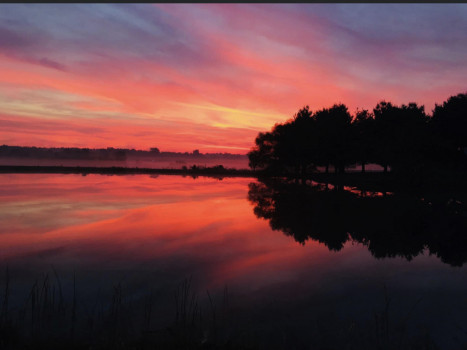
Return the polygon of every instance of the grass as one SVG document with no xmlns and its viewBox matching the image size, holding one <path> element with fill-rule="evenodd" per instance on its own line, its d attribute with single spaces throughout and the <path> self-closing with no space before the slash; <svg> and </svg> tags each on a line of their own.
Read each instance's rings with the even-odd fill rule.
<svg viewBox="0 0 467 350">
<path fill-rule="evenodd" d="M 36 348 L 61 349 L 65 348 L 76 349 L 145 349 L 149 348 L 188 349 L 215 346 L 220 349 L 224 345 L 215 343 L 222 340 L 219 336 L 218 328 L 221 324 L 218 319 L 219 314 L 214 296 L 206 290 L 209 304 L 204 308 L 200 305 L 198 296 L 192 286 L 191 278 L 183 280 L 173 293 L 173 321 L 161 328 L 155 328 L 153 324 L 155 313 L 155 302 L 153 292 L 146 293 L 140 300 L 125 295 L 125 288 L 120 282 L 113 286 L 111 296 L 107 301 L 97 296 L 94 303 L 90 308 L 80 298 L 77 288 L 76 276 L 73 276 L 73 285 L 71 295 L 65 300 L 62 289 L 62 282 L 54 269 L 52 279 L 48 273 L 33 282 L 25 301 L 19 307 L 10 308 L 8 303 L 11 285 L 9 268 L 6 268 L 0 318 L 0 349 L 23 349 Z M 226 310 L 227 289 L 225 289 L 224 303 L 220 314 Z"/>
<path fill-rule="evenodd" d="M 233 305 L 227 287 L 215 294 L 207 290 L 203 297 L 196 292 L 190 277 L 181 281 L 172 293 L 172 320 L 161 327 L 157 310 L 161 310 L 152 289 L 138 299 L 125 294 L 125 286 L 119 283 L 111 287 L 111 297 L 104 300 L 97 295 L 90 308 L 80 296 L 75 275 L 70 295 L 65 299 L 58 273 L 54 270 L 52 275 L 46 274 L 34 282 L 23 305 L 15 308 L 8 304 L 11 291 L 10 272 L 7 267 L 5 274 L 0 321 L 0 349 L 9 349 L 175 349 L 372 349 L 439 349 L 428 333 L 414 336 L 406 331 L 413 314 L 420 311 L 418 306 L 422 299 L 417 300 L 402 319 L 391 319 L 391 300 L 385 287 L 382 309 L 374 311 L 373 318 L 362 324 L 352 319 L 345 320 L 329 313 L 310 312 L 309 318 L 302 324 L 289 323 L 286 316 L 274 304 L 270 305 L 271 314 L 264 314 L 262 309 L 250 309 L 242 305 Z"/>
</svg>

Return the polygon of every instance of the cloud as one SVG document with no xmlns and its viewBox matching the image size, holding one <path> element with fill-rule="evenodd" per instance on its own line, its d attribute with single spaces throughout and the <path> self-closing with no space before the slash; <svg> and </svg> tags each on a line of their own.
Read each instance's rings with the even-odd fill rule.
<svg viewBox="0 0 467 350">
<path fill-rule="evenodd" d="M 22 35 L 16 31 L 11 30 L 7 28 L 0 27 L 0 48 L 3 52 L 3 50 L 11 50 L 19 48 L 28 47 L 32 46 L 34 42 L 32 38 Z"/>
<path fill-rule="evenodd" d="M 465 88 L 467 49 L 467 6 L 462 4 L 170 4 L 0 4 L 0 89 L 6 98 L 0 101 L 1 111 L 11 115 L 73 122 L 77 129 L 94 119 L 101 131 L 94 137 L 83 137 L 81 142 L 112 143 L 112 132 L 107 133 L 104 125 L 124 123 L 128 131 L 127 135 L 116 133 L 128 144 L 149 146 L 150 139 L 140 125 L 150 122 L 161 129 L 151 129 L 169 148 L 184 145 L 190 149 L 200 148 L 196 143 L 218 147 L 228 138 L 227 147 L 247 148 L 246 138 L 254 139 L 254 134 L 290 117 L 306 103 L 314 110 L 340 102 L 347 104 L 350 110 L 374 107 L 379 100 L 384 99 L 397 103 L 417 102 L 426 105 L 427 110 Z M 62 137 L 54 136 L 55 143 L 73 139 L 73 143 L 80 144 L 78 135 L 64 129 Z M 0 133 L 3 140 L 29 140 L 18 129 L 10 134 Z M 42 143 L 49 135 L 45 129 L 41 137 L 39 129 L 36 136 Z M 226 130 L 231 131 L 236 139 L 226 137 Z"/>
<path fill-rule="evenodd" d="M 59 70 L 65 71 L 66 69 L 66 67 L 62 64 L 58 62 L 54 61 L 44 57 L 38 60 L 37 63 L 43 65 L 43 66 Z"/>
</svg>

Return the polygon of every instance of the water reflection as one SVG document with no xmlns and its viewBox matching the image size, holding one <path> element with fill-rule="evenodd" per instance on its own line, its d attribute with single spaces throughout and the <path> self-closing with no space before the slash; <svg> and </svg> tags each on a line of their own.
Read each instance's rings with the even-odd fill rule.
<svg viewBox="0 0 467 350">
<path fill-rule="evenodd" d="M 443 262 L 455 266 L 462 266 L 467 260 L 467 222 L 466 209 L 460 201 L 438 196 L 430 199 L 404 194 L 366 193 L 353 189 L 324 186 L 316 183 L 306 184 L 282 180 L 263 180 L 263 182 L 253 182 L 249 184 L 248 200 L 254 204 L 254 212 L 257 217 L 267 219 L 272 229 L 281 231 L 303 245 L 308 239 L 325 244 L 332 251 L 340 251 L 347 241 L 359 242 L 367 246 L 372 255 L 378 258 L 399 256 L 410 260 L 427 250 L 440 258 Z"/>
<path fill-rule="evenodd" d="M 11 292 L 8 299 L 9 307 L 28 335 L 31 318 L 31 290 L 34 285 L 42 287 L 47 280 L 62 290 L 69 311 L 73 302 L 76 279 L 77 315 L 81 328 L 87 330 L 88 311 L 95 322 L 100 322 L 100 304 L 111 315 L 114 297 L 123 299 L 135 320 L 144 319 L 147 300 L 154 296 L 154 306 L 150 329 L 166 329 L 175 319 L 174 293 L 185 278 L 192 278 L 192 291 L 198 295 L 205 316 L 213 314 L 208 292 L 220 313 L 224 288 L 228 286 L 230 306 L 240 328 L 229 339 L 241 340 L 246 331 L 265 341 L 259 348 L 270 349 L 287 337 L 281 348 L 301 348 L 293 344 L 330 344 L 327 348 L 346 348 L 347 334 L 336 340 L 335 334 L 342 329 L 371 330 L 375 312 L 379 312 L 384 301 L 383 285 L 387 286 L 391 302 L 391 322 L 396 325 L 404 324 L 407 312 L 422 297 L 411 317 L 410 325 L 429 327 L 430 334 L 439 344 L 447 344 L 455 336 L 466 338 L 456 325 L 466 324 L 466 266 L 453 268 L 434 256 L 418 254 L 425 246 L 451 264 L 461 265 L 465 259 L 462 241 L 462 203 L 439 201 L 427 195 L 423 201 L 378 193 L 363 193 L 311 184 L 305 186 L 282 182 L 264 183 L 245 178 L 227 178 L 223 180 L 160 175 L 156 178 L 144 175 L 121 176 L 44 174 L 40 175 L 5 175 L 0 175 L 0 292 L 0 304 L 4 301 L 6 286 L 5 269 L 9 268 Z M 333 337 L 326 341 L 321 324 L 328 317 Z M 372 256 L 401 256 L 412 258 L 376 259 Z M 71 318 L 68 312 L 65 333 L 69 334 Z M 29 310 L 25 319 L 21 313 L 25 307 Z M 272 232 L 270 226 L 286 233 Z M 202 318 L 211 325 L 211 318 Z M 399 341 L 398 332 L 393 341 Z M 364 340 L 369 336 L 355 337 Z"/>
</svg>

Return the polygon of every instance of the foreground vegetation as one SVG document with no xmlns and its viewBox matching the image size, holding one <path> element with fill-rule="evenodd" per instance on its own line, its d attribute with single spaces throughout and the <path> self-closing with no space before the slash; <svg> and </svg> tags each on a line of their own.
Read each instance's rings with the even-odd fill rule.
<svg viewBox="0 0 467 350">
<path fill-rule="evenodd" d="M 410 301 L 410 307 L 403 317 L 394 317 L 390 303 L 392 299 L 384 285 L 381 291 L 379 306 L 363 322 L 352 319 L 343 319 L 333 315 L 330 311 L 317 306 L 306 313 L 296 312 L 302 317 L 290 324 L 289 310 L 277 305 L 268 306 L 266 311 L 261 305 L 256 309 L 238 304 L 226 288 L 218 293 L 206 292 L 204 296 L 197 293 L 190 279 L 185 279 L 173 291 L 167 291 L 169 298 L 162 302 L 156 294 L 147 289 L 138 298 L 125 293 L 125 286 L 120 283 L 108 288 L 112 291 L 106 301 L 98 296 L 93 300 L 84 301 L 81 297 L 79 282 L 74 278 L 68 294 L 56 271 L 41 277 L 33 283 L 28 297 L 21 307 L 10 306 L 8 301 L 12 288 L 7 269 L 0 317 L 0 348 L 5 349 L 229 349 L 434 349 L 439 348 L 426 329 L 413 333 L 408 331 L 413 313 L 424 311 L 416 308 L 421 299 Z M 160 314 L 165 303 L 169 311 L 168 315 Z M 263 319 L 269 312 L 268 321 Z"/>
</svg>

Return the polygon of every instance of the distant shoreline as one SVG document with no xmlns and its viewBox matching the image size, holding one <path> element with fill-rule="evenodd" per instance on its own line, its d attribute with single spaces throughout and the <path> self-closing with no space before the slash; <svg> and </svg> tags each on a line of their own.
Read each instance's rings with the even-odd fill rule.
<svg viewBox="0 0 467 350">
<path fill-rule="evenodd" d="M 0 173 L 5 174 L 11 174 L 15 173 L 26 174 L 41 174 L 45 173 L 74 174 L 96 174 L 115 175 L 146 174 L 169 175 L 207 176 L 224 177 L 256 177 L 256 172 L 248 169 L 235 169 L 211 167 L 209 168 L 183 169 L 174 169 L 140 168 L 136 167 L 132 168 L 124 167 L 91 167 L 69 166 L 38 166 L 8 165 L 0 165 Z"/>
<path fill-rule="evenodd" d="M 261 171 L 256 171 L 249 169 L 243 169 L 225 168 L 221 166 L 172 169 L 170 168 L 150 168 L 128 167 L 93 167 L 71 166 L 41 166 L 19 165 L 0 165 L 0 174 L 80 174 L 85 175 L 89 174 L 112 175 L 135 175 L 139 174 L 156 175 L 172 175 L 198 177 L 199 176 L 219 178 L 230 177 L 266 178 L 283 177 L 285 176 L 269 175 Z M 325 183 L 363 187 L 378 187 L 384 185 L 391 176 L 382 172 L 369 172 L 365 173 L 356 172 L 352 173 L 339 174 L 329 173 L 321 173 L 307 174 L 306 179 Z"/>
<path fill-rule="evenodd" d="M 348 172 L 339 174 L 319 172 L 308 174 L 303 178 L 296 178 L 284 175 L 278 175 L 268 174 L 262 171 L 247 169 L 224 168 L 223 166 L 203 167 L 196 166 L 188 168 L 149 168 L 127 167 L 91 167 L 69 166 L 38 166 L 16 165 L 0 165 L 0 174 L 79 174 L 84 176 L 89 174 L 112 175 L 171 175 L 197 177 L 207 177 L 219 179 L 236 177 L 260 179 L 285 178 L 295 181 L 311 180 L 323 184 L 330 184 L 340 186 L 349 186 L 361 190 L 385 192 L 423 190 L 424 191 L 430 190 L 436 184 L 436 191 L 446 191 L 453 194 L 462 192 L 467 194 L 467 189 L 465 181 L 457 175 L 446 182 L 440 183 L 425 179 L 425 183 L 415 184 L 406 183 L 400 179 L 395 178 L 391 172 L 385 173 L 380 171 L 358 172 Z"/>
</svg>

